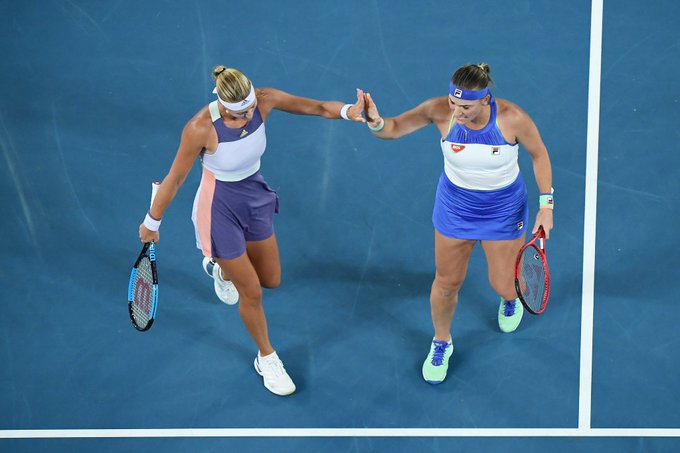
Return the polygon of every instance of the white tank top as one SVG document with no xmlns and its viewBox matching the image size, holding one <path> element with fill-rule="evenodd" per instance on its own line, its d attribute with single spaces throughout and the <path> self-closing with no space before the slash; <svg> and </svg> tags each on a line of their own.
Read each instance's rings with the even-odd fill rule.
<svg viewBox="0 0 680 453">
<path fill-rule="evenodd" d="M 217 100 L 209 104 L 210 115 L 218 136 L 218 145 L 216 150 L 211 153 L 204 149 L 201 156 L 202 166 L 215 175 L 215 179 L 229 182 L 240 181 L 257 172 L 260 167 L 260 159 L 266 148 L 266 139 L 265 126 L 258 108 L 256 108 L 252 119 L 242 128 L 234 129 L 226 127 L 219 112 Z"/>
<path fill-rule="evenodd" d="M 441 142 L 441 147 L 444 158 L 444 171 L 451 182 L 460 187 L 473 190 L 495 190 L 508 186 L 514 182 L 519 175 L 518 154 L 519 144 L 509 144 L 501 134 L 496 121 L 497 104 L 492 97 L 490 104 L 491 108 L 491 116 L 486 126 L 480 130 L 473 130 L 457 123 L 452 116 L 448 135 Z"/>
</svg>

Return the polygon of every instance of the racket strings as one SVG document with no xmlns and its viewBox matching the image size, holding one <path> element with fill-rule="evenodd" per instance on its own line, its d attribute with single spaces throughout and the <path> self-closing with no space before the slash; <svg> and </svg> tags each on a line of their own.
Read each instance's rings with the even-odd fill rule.
<svg viewBox="0 0 680 453">
<path fill-rule="evenodd" d="M 138 266 L 134 282 L 133 290 L 132 311 L 136 324 L 140 327 L 145 327 L 148 323 L 151 316 L 151 312 L 153 305 L 153 275 L 150 260 L 145 256 Z"/>
<path fill-rule="evenodd" d="M 524 300 L 530 307 L 536 311 L 540 310 L 544 302 L 544 295 L 546 287 L 546 274 L 543 261 L 540 255 L 536 249 L 532 247 L 527 247 L 522 254 L 520 263 L 519 288 L 522 294 Z"/>
</svg>

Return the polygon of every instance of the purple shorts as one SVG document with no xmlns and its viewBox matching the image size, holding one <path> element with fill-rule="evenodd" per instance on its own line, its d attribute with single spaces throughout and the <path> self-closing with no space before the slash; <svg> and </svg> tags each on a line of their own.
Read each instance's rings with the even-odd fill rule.
<svg viewBox="0 0 680 453">
<path fill-rule="evenodd" d="M 246 252 L 246 241 L 260 241 L 270 237 L 274 234 L 273 220 L 274 214 L 278 213 L 279 201 L 276 192 L 269 187 L 259 171 L 243 180 L 235 182 L 228 182 L 216 180 L 211 172 L 204 168 L 202 179 L 195 198 L 192 216 L 196 234 L 197 247 L 203 251 L 204 256 L 225 259 L 234 259 Z"/>
</svg>

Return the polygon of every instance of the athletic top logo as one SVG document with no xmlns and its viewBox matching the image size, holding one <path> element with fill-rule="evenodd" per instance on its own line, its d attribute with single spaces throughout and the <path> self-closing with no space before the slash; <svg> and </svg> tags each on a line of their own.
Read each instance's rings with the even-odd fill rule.
<svg viewBox="0 0 680 453">
<path fill-rule="evenodd" d="M 453 150 L 456 154 L 457 153 L 463 150 L 465 147 L 464 145 L 454 144 L 452 142 L 451 146 L 452 152 Z"/>
</svg>

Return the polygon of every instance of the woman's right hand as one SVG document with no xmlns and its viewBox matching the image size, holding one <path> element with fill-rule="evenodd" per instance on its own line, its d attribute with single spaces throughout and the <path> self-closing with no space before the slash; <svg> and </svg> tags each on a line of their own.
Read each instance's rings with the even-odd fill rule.
<svg viewBox="0 0 680 453">
<path fill-rule="evenodd" d="M 139 227 L 139 236 L 141 243 L 147 243 L 153 241 L 157 244 L 159 241 L 159 231 L 152 231 L 145 227 L 143 223 Z"/>
</svg>

